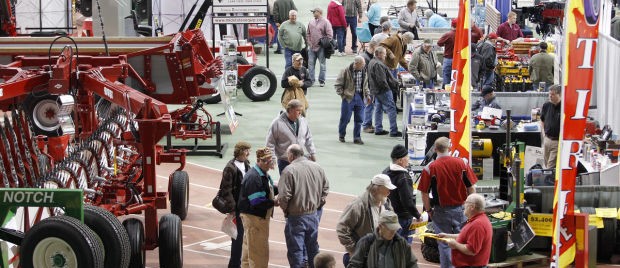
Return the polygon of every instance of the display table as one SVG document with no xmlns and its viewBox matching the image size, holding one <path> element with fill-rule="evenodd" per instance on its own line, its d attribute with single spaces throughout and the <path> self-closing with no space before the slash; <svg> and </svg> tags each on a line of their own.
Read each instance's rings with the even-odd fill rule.
<svg viewBox="0 0 620 268">
<path fill-rule="evenodd" d="M 494 161 L 493 166 L 493 173 L 494 177 L 498 177 L 500 174 L 500 168 L 499 153 L 497 152 L 497 148 L 506 143 L 506 132 L 504 129 L 492 130 L 487 128 L 483 130 L 472 129 L 472 137 L 487 138 L 492 140 L 493 148 L 493 153 L 492 153 Z M 511 140 L 524 142 L 526 145 L 531 146 L 541 147 L 541 136 L 540 131 L 511 131 Z M 440 128 L 439 130 L 427 132 L 425 153 L 427 152 L 433 144 L 436 139 L 440 137 L 449 137 L 449 132 L 445 129 Z"/>
</svg>

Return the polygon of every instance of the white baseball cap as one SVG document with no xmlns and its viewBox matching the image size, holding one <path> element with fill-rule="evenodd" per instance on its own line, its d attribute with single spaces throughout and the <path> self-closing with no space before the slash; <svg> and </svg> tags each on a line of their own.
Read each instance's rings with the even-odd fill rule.
<svg viewBox="0 0 620 268">
<path fill-rule="evenodd" d="M 377 174 L 379 175 L 375 175 L 371 181 L 371 183 L 375 185 L 379 185 L 384 186 L 390 190 L 392 190 L 396 189 L 396 186 L 392 184 L 390 179 L 389 176 L 388 176 L 384 174 Z"/>
</svg>

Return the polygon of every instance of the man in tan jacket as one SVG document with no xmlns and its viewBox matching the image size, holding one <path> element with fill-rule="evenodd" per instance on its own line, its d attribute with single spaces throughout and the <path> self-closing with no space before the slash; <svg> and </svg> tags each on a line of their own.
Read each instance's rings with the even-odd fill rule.
<svg viewBox="0 0 620 268">
<path fill-rule="evenodd" d="M 353 140 L 355 144 L 364 144 L 361 138 L 361 125 L 363 120 L 362 116 L 362 112 L 364 108 L 364 102 L 369 103 L 370 99 L 368 87 L 368 82 L 366 74 L 364 70 L 365 65 L 365 61 L 363 57 L 358 55 L 355 58 L 354 62 L 342 70 L 337 78 L 335 85 L 336 93 L 341 96 L 342 100 L 341 107 L 341 114 L 339 124 L 339 142 L 345 142 L 346 129 L 353 112 L 354 120 Z"/>
<path fill-rule="evenodd" d="M 381 42 L 381 46 L 385 48 L 387 52 L 385 63 L 389 68 L 393 70 L 397 68 L 399 63 L 405 70 L 408 70 L 408 65 L 404 57 L 407 50 L 407 46 L 414 40 L 414 35 L 410 32 L 405 32 L 405 33 L 393 35 L 387 38 Z"/>
</svg>

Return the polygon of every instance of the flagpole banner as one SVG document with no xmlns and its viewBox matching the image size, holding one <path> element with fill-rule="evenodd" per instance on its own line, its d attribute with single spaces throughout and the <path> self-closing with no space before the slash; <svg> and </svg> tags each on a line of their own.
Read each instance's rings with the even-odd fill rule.
<svg viewBox="0 0 620 268">
<path fill-rule="evenodd" d="M 554 202 L 553 258 L 550 267 L 567 267 L 574 261 L 575 253 L 575 223 L 565 216 L 574 214 L 574 205 L 575 185 L 577 170 L 577 155 L 581 150 L 590 100 L 592 95 L 593 69 L 597 46 L 600 0 L 569 0 L 566 5 L 564 28 L 562 79 L 562 112 L 556 171 L 556 178 Z"/>
<path fill-rule="evenodd" d="M 451 119 L 450 121 L 451 127 L 449 135 L 451 142 L 451 147 L 452 155 L 466 160 L 471 164 L 471 105 L 470 100 L 471 82 L 470 69 L 471 65 L 470 36 L 470 0 L 459 0 L 459 12 L 457 26 L 455 35 L 450 90 Z"/>
</svg>

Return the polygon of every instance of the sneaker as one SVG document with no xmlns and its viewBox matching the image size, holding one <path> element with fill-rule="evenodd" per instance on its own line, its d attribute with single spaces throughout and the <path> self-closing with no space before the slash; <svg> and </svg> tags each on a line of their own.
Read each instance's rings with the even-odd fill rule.
<svg viewBox="0 0 620 268">
<path fill-rule="evenodd" d="M 273 53 L 278 54 L 282 54 L 282 51 L 281 50 L 277 50 Z"/>
<path fill-rule="evenodd" d="M 345 142 L 345 138 L 343 137 L 339 137 L 339 141 L 343 143 Z"/>
<path fill-rule="evenodd" d="M 325 85 L 325 82 L 319 82 L 319 86 L 322 87 L 326 86 Z"/>
<path fill-rule="evenodd" d="M 336 55 L 340 57 L 344 56 L 346 54 L 342 52 L 337 52 L 337 54 Z"/>
<path fill-rule="evenodd" d="M 365 127 L 363 130 L 363 132 L 368 133 L 374 133 L 374 127 L 370 126 L 371 127 Z"/>
<path fill-rule="evenodd" d="M 385 135 L 389 134 L 389 132 L 385 130 L 382 130 L 378 132 L 375 132 L 375 135 Z"/>
<path fill-rule="evenodd" d="M 395 132 L 397 133 L 392 133 L 391 132 L 390 137 L 402 137 L 402 132 L 400 131 Z"/>
<path fill-rule="evenodd" d="M 354 145 L 355 144 L 363 145 L 365 143 L 360 139 L 355 139 L 354 141 Z"/>
</svg>

